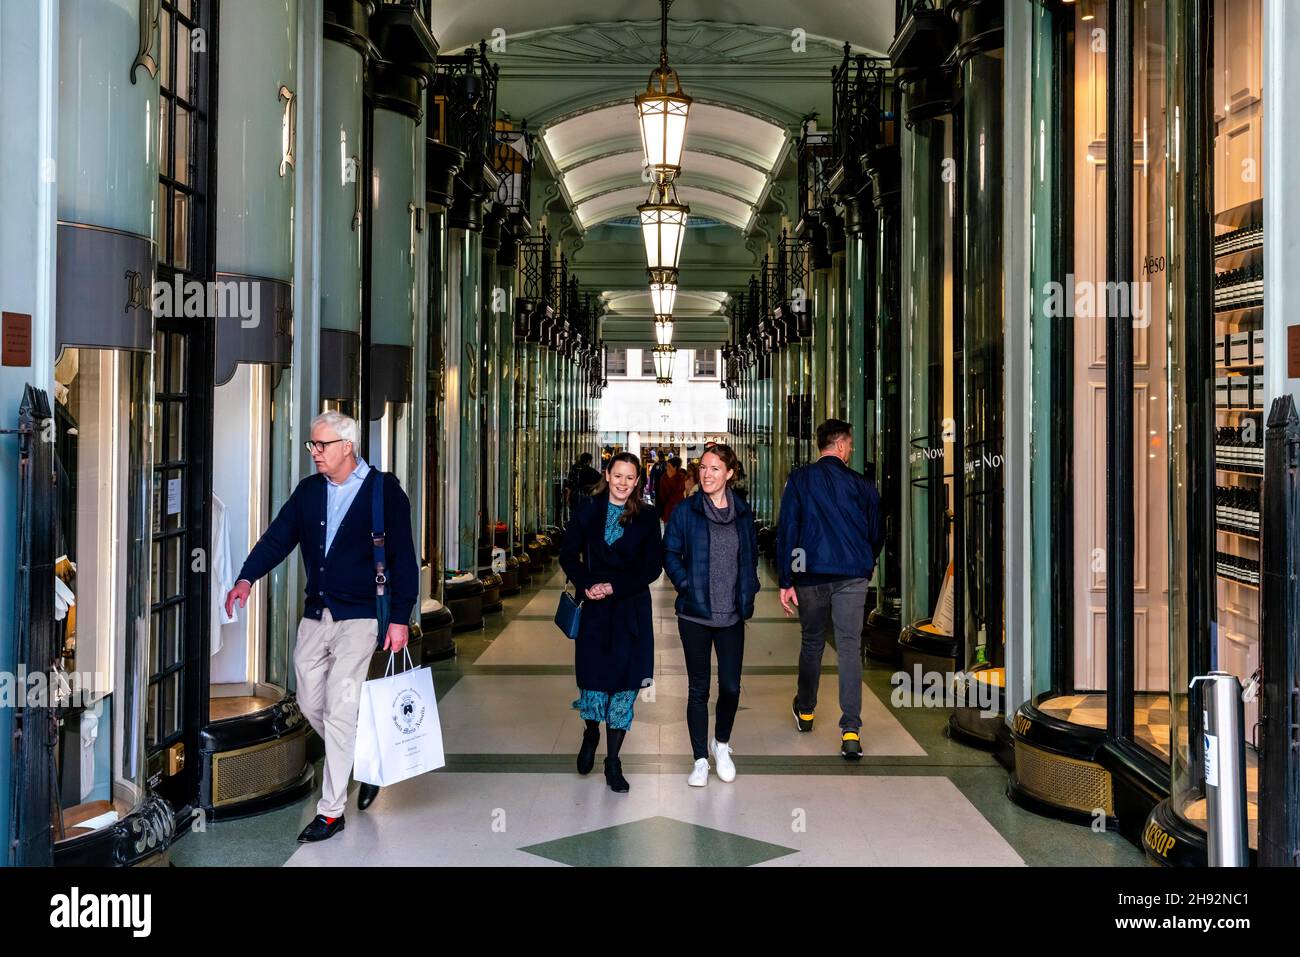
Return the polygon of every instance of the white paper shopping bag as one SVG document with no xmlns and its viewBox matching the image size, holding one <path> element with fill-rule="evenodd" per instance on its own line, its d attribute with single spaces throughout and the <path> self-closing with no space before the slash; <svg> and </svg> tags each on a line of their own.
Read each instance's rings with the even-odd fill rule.
<svg viewBox="0 0 1300 957">
<path fill-rule="evenodd" d="M 383 786 L 391 785 L 422 773 L 443 767 L 445 763 L 444 749 L 431 671 L 428 667 L 410 668 L 406 671 L 367 681 L 362 684 L 358 718 L 353 777 L 358 781 Z M 394 656 L 390 655 L 389 669 L 393 668 Z M 412 664 L 408 652 L 405 663 Z"/>
</svg>

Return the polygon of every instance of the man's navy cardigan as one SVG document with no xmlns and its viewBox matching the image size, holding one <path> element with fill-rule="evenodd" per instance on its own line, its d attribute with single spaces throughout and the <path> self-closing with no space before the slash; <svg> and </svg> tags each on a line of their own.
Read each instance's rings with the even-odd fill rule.
<svg viewBox="0 0 1300 957">
<path fill-rule="evenodd" d="M 390 620 L 396 624 L 408 624 L 418 595 L 419 570 L 413 545 L 409 501 L 395 476 L 372 467 L 342 521 L 327 555 L 325 551 L 327 480 L 321 473 L 302 480 L 249 554 L 236 579 L 253 583 L 282 562 L 298 545 L 307 570 L 305 616 L 319 620 L 325 607 L 335 620 L 376 618 L 376 597 L 374 553 L 371 536 L 373 483 L 381 474 L 384 482 L 384 514 Z"/>
</svg>

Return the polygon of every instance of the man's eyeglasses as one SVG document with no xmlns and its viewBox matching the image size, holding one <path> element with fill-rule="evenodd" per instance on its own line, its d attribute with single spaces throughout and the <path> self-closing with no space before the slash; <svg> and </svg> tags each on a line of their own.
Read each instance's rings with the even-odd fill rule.
<svg viewBox="0 0 1300 957">
<path fill-rule="evenodd" d="M 326 446 L 339 442 L 348 441 L 343 439 L 337 439 L 335 440 L 322 441 L 318 440 L 307 440 L 303 443 L 309 452 L 324 453 Z"/>
</svg>

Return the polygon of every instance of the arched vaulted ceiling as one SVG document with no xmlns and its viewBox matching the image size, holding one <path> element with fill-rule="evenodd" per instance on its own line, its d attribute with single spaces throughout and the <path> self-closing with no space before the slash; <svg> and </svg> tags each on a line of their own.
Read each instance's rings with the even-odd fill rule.
<svg viewBox="0 0 1300 957">
<path fill-rule="evenodd" d="M 692 208 L 692 214 L 708 216 L 747 233 L 773 173 L 788 147 L 788 131 L 776 123 L 719 103 L 695 102 L 687 126 L 688 147 L 682 161 L 683 171 L 676 184 L 678 197 Z M 646 202 L 649 185 L 642 172 L 642 150 L 635 112 L 625 97 L 614 103 L 550 122 L 543 129 L 542 142 L 584 230 L 610 220 L 635 213 L 637 205 Z"/>
<path fill-rule="evenodd" d="M 588 259 L 598 259 L 603 275 L 612 272 L 611 255 L 627 259 L 626 283 L 603 289 L 606 340 L 633 343 L 653 340 L 648 293 L 637 277 L 645 267 L 643 255 L 623 224 L 647 198 L 650 183 L 643 174 L 641 144 L 633 102 L 658 60 L 660 29 L 658 0 L 553 0 L 536 4 L 511 0 L 434 0 L 432 30 L 445 54 L 487 40 L 489 58 L 500 67 L 498 109 L 538 134 L 543 160 L 556 181 L 551 188 L 567 206 L 579 238 L 572 262 L 581 280 Z M 895 0 L 673 0 L 669 24 L 669 59 L 693 101 L 677 196 L 691 207 L 692 220 L 717 222 L 712 231 L 734 232 L 734 245 L 754 252 L 755 265 L 764 244 L 745 243 L 770 195 L 792 195 L 793 188 L 776 189 L 777 179 L 790 174 L 790 154 L 802 120 L 815 112 L 824 126 L 832 120 L 830 70 L 840 62 L 846 41 L 856 53 L 882 54 L 893 40 Z M 699 230 L 691 229 L 685 239 L 675 339 L 685 344 L 726 341 L 725 292 L 715 291 L 719 274 L 735 274 L 735 261 L 711 268 L 699 258 L 718 251 L 718 241 L 703 242 Z"/>
</svg>

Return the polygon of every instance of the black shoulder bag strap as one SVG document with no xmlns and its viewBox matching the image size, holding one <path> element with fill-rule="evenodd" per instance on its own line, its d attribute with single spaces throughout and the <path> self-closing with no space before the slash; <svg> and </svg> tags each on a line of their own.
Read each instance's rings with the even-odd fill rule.
<svg viewBox="0 0 1300 957">
<path fill-rule="evenodd" d="M 387 592 L 386 559 L 386 530 L 384 512 L 384 472 L 375 469 L 372 490 L 372 539 L 375 569 L 376 603 L 376 616 L 378 624 L 377 647 L 382 647 L 385 640 L 390 618 L 390 600 Z"/>
</svg>

